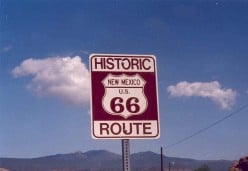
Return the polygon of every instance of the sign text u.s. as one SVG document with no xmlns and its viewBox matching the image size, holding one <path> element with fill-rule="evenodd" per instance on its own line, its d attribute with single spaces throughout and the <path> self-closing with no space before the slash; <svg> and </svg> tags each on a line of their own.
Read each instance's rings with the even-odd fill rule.
<svg viewBox="0 0 248 171">
<path fill-rule="evenodd" d="M 159 138 L 159 120 L 157 86 L 157 81 L 156 58 L 152 55 L 133 55 L 111 54 L 92 54 L 90 57 L 91 83 L 91 104 L 92 136 L 97 139 L 109 139 L 107 138 L 116 139 L 127 139 L 150 138 Z"/>
</svg>

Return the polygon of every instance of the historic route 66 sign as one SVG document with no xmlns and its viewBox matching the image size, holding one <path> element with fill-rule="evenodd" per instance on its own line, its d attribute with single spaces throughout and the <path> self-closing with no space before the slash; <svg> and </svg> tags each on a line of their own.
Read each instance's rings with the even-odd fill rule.
<svg viewBox="0 0 248 171">
<path fill-rule="evenodd" d="M 90 56 L 91 84 L 91 104 L 92 136 L 97 139 L 104 138 L 126 139 L 147 138 L 159 138 L 159 123 L 158 106 L 157 85 L 156 60 L 154 56 L 150 55 L 141 55 L 101 54 L 94 54 Z"/>
</svg>

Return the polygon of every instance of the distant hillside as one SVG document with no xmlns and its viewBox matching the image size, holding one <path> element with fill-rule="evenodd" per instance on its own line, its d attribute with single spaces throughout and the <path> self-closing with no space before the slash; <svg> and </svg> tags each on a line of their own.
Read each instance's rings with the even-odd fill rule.
<svg viewBox="0 0 248 171">
<path fill-rule="evenodd" d="M 59 154 L 55 155 L 36 158 L 28 159 L 2 158 L 0 158 L 0 169 L 5 169 L 11 171 L 118 171 L 122 170 L 122 156 L 118 154 L 113 153 L 103 150 L 93 150 L 84 153 L 80 152 L 65 154 Z M 168 163 L 171 162 L 174 170 L 172 171 L 178 171 L 182 170 L 186 171 L 190 171 L 201 166 L 201 165 L 206 164 L 211 168 L 211 171 L 227 171 L 231 164 L 231 161 L 219 160 L 207 161 L 206 159 L 205 161 L 189 159 L 172 157 L 164 157 L 164 167 L 168 169 Z M 152 152 L 142 152 L 138 153 L 131 154 L 131 161 L 132 171 L 160 171 L 160 155 Z"/>
<path fill-rule="evenodd" d="M 164 156 L 163 161 L 164 159 L 164 168 L 168 169 L 169 163 L 170 162 L 173 169 L 173 171 L 190 171 L 195 169 L 203 165 L 203 164 L 207 164 L 211 169 L 211 171 L 227 171 L 230 166 L 232 162 L 231 161 L 223 160 L 198 160 L 183 158 L 172 157 L 168 157 Z M 136 153 L 132 154 L 131 163 L 135 171 L 136 169 L 142 171 L 142 168 L 150 168 L 151 171 L 158 170 L 160 171 L 160 167 L 158 167 L 160 164 L 160 154 L 158 154 L 151 152 L 139 152 L 141 153 Z"/>
</svg>

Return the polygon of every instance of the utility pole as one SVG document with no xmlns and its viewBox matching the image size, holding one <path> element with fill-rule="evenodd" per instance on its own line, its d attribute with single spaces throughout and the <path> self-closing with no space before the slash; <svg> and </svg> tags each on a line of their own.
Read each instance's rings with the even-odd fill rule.
<svg viewBox="0 0 248 171">
<path fill-rule="evenodd" d="M 169 171 L 171 171 L 171 163 L 169 161 Z"/>
<path fill-rule="evenodd" d="M 160 158 L 161 164 L 161 171 L 163 171 L 163 147 L 161 147 L 161 160 Z"/>
</svg>

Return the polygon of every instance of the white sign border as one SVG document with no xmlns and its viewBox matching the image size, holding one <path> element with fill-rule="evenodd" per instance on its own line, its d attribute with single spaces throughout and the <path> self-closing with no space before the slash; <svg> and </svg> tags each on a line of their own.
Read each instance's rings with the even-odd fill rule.
<svg viewBox="0 0 248 171">
<path fill-rule="evenodd" d="M 158 85 L 157 66 L 157 62 L 156 57 L 155 55 L 147 54 L 119 54 L 97 53 L 93 53 L 89 55 L 89 60 L 90 78 L 90 88 L 91 86 L 90 95 L 90 106 L 91 124 L 91 137 L 94 139 L 104 139 L 102 140 L 110 139 L 108 140 L 115 139 L 159 139 L 161 134 L 160 119 L 159 102 Z M 92 81 L 91 77 L 92 71 L 92 62 L 91 62 L 93 57 L 96 57 L 95 56 L 100 57 L 98 56 L 111 57 L 149 57 L 153 59 L 154 61 L 154 71 L 153 71 L 155 74 L 156 88 L 157 106 L 157 128 L 157 135 L 152 137 L 116 137 L 96 137 L 93 133 L 97 131 L 94 131 L 93 115 L 92 96 Z M 94 72 L 101 72 L 99 71 L 93 71 Z M 120 71 L 113 71 L 116 72 L 122 72 Z M 133 72 L 135 71 L 130 71 Z M 106 72 L 105 70 L 104 72 Z"/>
</svg>

